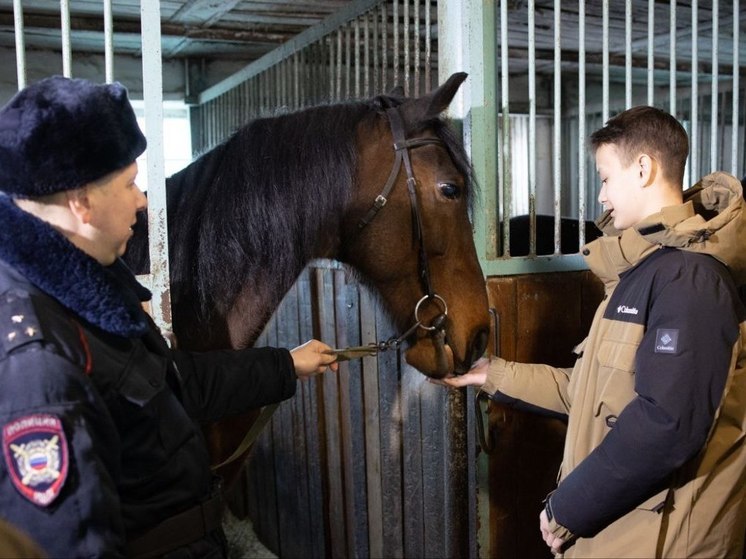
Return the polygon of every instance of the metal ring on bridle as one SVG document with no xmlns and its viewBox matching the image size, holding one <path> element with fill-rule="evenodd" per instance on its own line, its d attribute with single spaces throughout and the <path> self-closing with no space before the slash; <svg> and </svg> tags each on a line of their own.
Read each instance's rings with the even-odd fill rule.
<svg viewBox="0 0 746 559">
<path fill-rule="evenodd" d="M 444 299 L 440 296 L 436 294 L 431 295 L 433 296 L 427 295 L 423 296 L 418 302 L 415 307 L 414 316 L 415 320 L 419 327 L 423 329 L 428 331 L 432 331 L 436 329 L 436 326 L 425 326 L 421 321 L 418 316 L 420 307 L 423 302 L 430 299 L 439 301 L 442 308 L 442 314 L 446 316 L 448 312 L 447 305 Z"/>
</svg>

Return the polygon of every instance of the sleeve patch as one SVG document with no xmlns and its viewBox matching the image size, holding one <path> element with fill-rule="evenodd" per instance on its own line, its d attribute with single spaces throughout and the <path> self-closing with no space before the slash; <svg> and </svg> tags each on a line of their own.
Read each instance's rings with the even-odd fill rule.
<svg viewBox="0 0 746 559">
<path fill-rule="evenodd" d="M 68 447 L 61 421 L 58 417 L 48 414 L 34 414 L 17 418 L 3 426 L 3 450 L 10 477 L 14 485 L 21 495 L 33 503 L 42 506 L 48 506 L 58 497 L 67 477 L 68 469 Z"/>
<path fill-rule="evenodd" d="M 676 354 L 678 349 L 677 346 L 679 331 L 678 329 L 657 329 L 656 334 L 655 353 Z"/>
</svg>

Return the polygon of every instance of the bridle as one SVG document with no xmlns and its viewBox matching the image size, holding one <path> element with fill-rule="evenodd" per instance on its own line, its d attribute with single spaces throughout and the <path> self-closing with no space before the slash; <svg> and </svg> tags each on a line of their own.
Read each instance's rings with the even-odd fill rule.
<svg viewBox="0 0 746 559">
<path fill-rule="evenodd" d="M 413 237 L 418 246 L 418 262 L 420 279 L 425 294 L 416 304 L 414 310 L 414 324 L 403 333 L 388 340 L 357 347 L 334 350 L 337 355 L 349 358 L 375 354 L 378 352 L 396 349 L 419 328 L 427 331 L 433 337 L 438 355 L 439 367 L 448 368 L 444 350 L 445 340 L 445 327 L 448 311 L 447 302 L 433 290 L 428 259 L 425 248 L 422 219 L 417 197 L 417 181 L 414 175 L 409 150 L 428 145 L 445 145 L 439 138 L 422 138 L 406 139 L 401 113 L 396 106 L 386 110 L 394 142 L 395 159 L 386 183 L 381 192 L 375 199 L 372 206 L 358 224 L 358 230 L 365 228 L 385 205 L 395 185 L 403 164 L 407 177 L 407 185 L 413 222 Z M 427 302 L 434 302 L 439 308 L 439 313 L 426 325 L 420 317 L 421 306 Z"/>
</svg>

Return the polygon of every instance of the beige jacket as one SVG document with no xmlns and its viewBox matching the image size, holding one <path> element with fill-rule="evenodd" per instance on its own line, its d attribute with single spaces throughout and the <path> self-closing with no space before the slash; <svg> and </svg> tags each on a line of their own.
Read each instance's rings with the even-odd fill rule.
<svg viewBox="0 0 746 559">
<path fill-rule="evenodd" d="M 564 557 L 741 557 L 746 526 L 746 315 L 734 286 L 746 284 L 746 206 L 738 179 L 723 173 L 714 173 L 686 192 L 684 205 L 667 208 L 624 233 L 611 232 L 582 249 L 589 267 L 604 281 L 606 292 L 586 339 L 575 349 L 579 357 L 572 370 L 493 359 L 484 389 L 568 415 L 568 428 L 559 485 L 552 497 L 555 520 L 580 535 L 566 551 Z M 711 255 L 728 269 L 709 258 L 692 257 L 693 252 Z M 567 536 L 567 531 L 557 524 L 556 535 Z"/>
</svg>

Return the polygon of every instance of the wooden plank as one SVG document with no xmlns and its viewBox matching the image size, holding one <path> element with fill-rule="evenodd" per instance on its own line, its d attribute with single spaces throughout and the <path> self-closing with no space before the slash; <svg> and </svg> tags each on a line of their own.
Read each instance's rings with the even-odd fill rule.
<svg viewBox="0 0 746 559">
<path fill-rule="evenodd" d="M 423 504 L 423 485 L 422 441 L 424 434 L 421 429 L 421 421 L 419 389 L 424 381 L 423 374 L 402 361 L 401 366 L 402 452 L 403 471 L 402 476 L 403 491 L 406 496 L 402 501 L 403 507 L 404 550 L 404 557 L 413 557 L 419 555 L 424 547 Z"/>
<path fill-rule="evenodd" d="M 364 406 L 365 450 L 366 484 L 367 492 L 369 557 L 383 557 L 383 514 L 381 468 L 380 420 L 378 362 L 377 357 L 367 357 L 362 360 L 362 375 Z M 377 342 L 375 296 L 367 289 L 361 286 L 360 301 L 360 319 L 361 343 L 365 344 Z"/>
<path fill-rule="evenodd" d="M 317 394 L 320 388 L 320 380 L 316 377 L 300 384 L 302 412 L 297 421 L 301 424 L 297 430 L 305 445 L 306 467 L 303 478 L 307 487 L 307 503 L 300 509 L 307 512 L 310 534 L 306 551 L 312 557 L 322 557 L 326 556 L 324 503 L 323 490 L 323 470 L 321 464 L 319 418 Z M 312 290 L 312 276 L 307 268 L 297 280 L 300 342 L 304 342 L 316 336 L 314 332 L 315 311 Z"/>
<path fill-rule="evenodd" d="M 403 557 L 402 494 L 402 438 L 399 359 L 399 353 L 390 351 L 379 355 L 378 361 L 379 383 L 379 401 L 381 460 L 383 527 L 383 557 Z M 376 317 L 378 334 L 385 340 L 395 334 L 389 320 L 382 309 L 378 309 Z"/>
<path fill-rule="evenodd" d="M 333 558 L 347 556 L 346 539 L 347 527 L 345 523 L 343 478 L 344 474 L 340 445 L 339 404 L 339 396 L 338 375 L 323 375 L 322 379 L 323 399 L 322 403 L 325 447 L 326 451 L 325 461 L 327 480 L 328 531 L 330 539 L 330 551 Z M 335 333 L 334 300 L 334 290 L 332 270 L 326 269 L 317 270 L 319 304 L 318 313 L 321 339 L 332 345 L 336 345 Z"/>
<path fill-rule="evenodd" d="M 295 557 L 304 554 L 304 542 L 307 535 L 303 527 L 308 521 L 300 515 L 299 487 L 303 485 L 300 475 L 302 459 L 295 441 L 293 410 L 295 397 L 280 404 L 275 413 L 273 428 L 276 491 L 278 502 L 278 509 L 280 544 L 280 555 L 284 557 Z M 277 321 L 277 347 L 291 349 L 297 345 L 297 318 L 298 314 L 295 290 L 291 288 L 276 311 Z"/>
<path fill-rule="evenodd" d="M 368 556 L 367 519 L 365 473 L 364 459 L 365 455 L 361 383 L 361 361 L 357 359 L 341 363 L 339 372 L 341 445 L 344 473 L 345 511 L 347 530 L 347 556 Z M 338 346 L 345 347 L 360 344 L 358 291 L 356 285 L 347 283 L 344 270 L 336 270 L 334 274 L 336 315 L 337 319 L 336 328 Z"/>
<path fill-rule="evenodd" d="M 448 450 L 446 426 L 448 422 L 446 403 L 449 389 L 423 381 L 420 388 L 421 428 L 422 437 L 420 446 L 422 469 L 423 519 L 424 526 L 423 535 L 423 546 L 417 554 L 426 557 L 441 557 L 447 548 L 447 532 L 443 528 L 449 520 L 446 516 L 446 490 L 453 474 L 448 467 L 447 454 Z"/>
</svg>

